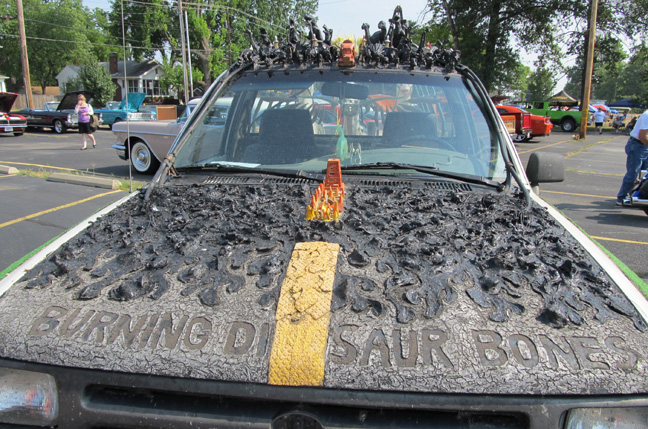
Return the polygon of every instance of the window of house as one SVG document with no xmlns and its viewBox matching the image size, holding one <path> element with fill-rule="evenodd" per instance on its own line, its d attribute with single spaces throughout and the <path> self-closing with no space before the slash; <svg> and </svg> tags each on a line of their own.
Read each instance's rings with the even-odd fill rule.
<svg viewBox="0 0 648 429">
<path fill-rule="evenodd" d="M 128 92 L 140 92 L 138 82 L 137 80 L 129 80 L 128 83 Z"/>
<path fill-rule="evenodd" d="M 155 80 L 146 80 L 144 81 L 145 89 L 145 93 L 150 96 L 157 96 L 164 95 L 162 92 L 161 86 L 159 81 Z"/>
</svg>

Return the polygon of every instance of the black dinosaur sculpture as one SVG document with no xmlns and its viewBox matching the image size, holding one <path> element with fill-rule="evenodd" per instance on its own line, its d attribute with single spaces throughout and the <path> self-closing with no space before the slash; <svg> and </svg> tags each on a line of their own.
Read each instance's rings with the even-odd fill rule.
<svg viewBox="0 0 648 429">
<path fill-rule="evenodd" d="M 429 48 L 424 47 L 427 30 L 423 32 L 418 45 L 412 43 L 406 21 L 403 17 L 402 8 L 398 5 L 389 21 L 389 30 L 383 20 L 378 23 L 378 32 L 370 33 L 368 24 L 362 24 L 365 41 L 358 51 L 356 62 L 366 66 L 423 68 L 442 67 L 447 74 L 459 66 L 460 52 L 451 48 L 446 48 L 444 44 Z M 287 39 L 278 46 L 270 42 L 270 37 L 265 29 L 260 30 L 261 44 L 255 40 L 251 30 L 247 30 L 250 40 L 250 48 L 246 49 L 240 54 L 237 64 L 241 66 L 252 64 L 255 69 L 265 65 L 266 67 L 296 65 L 304 67 L 335 63 L 339 56 L 339 48 L 332 43 L 333 30 L 324 25 L 321 31 L 315 18 L 307 16 L 304 19 L 309 30 L 305 41 L 303 32 L 297 30 L 294 19 L 289 21 Z"/>
</svg>

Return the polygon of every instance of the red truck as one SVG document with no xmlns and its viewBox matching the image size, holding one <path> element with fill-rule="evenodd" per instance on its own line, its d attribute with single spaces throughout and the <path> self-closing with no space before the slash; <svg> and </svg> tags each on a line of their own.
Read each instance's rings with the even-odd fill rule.
<svg viewBox="0 0 648 429">
<path fill-rule="evenodd" d="M 496 107 L 514 141 L 521 142 L 529 140 L 532 135 L 532 131 L 531 113 L 517 109 L 508 109 L 507 106 L 502 106 L 498 105 Z"/>
</svg>

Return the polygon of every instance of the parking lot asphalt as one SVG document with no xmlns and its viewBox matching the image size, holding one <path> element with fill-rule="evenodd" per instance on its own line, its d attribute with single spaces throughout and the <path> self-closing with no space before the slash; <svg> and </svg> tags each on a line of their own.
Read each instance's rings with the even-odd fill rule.
<svg viewBox="0 0 648 429">
<path fill-rule="evenodd" d="M 23 175 L 27 172 L 66 172 L 74 174 L 88 174 L 121 179 L 128 183 L 129 171 L 128 162 L 119 159 L 110 145 L 115 141 L 112 132 L 104 128 L 95 133 L 98 149 L 79 150 L 81 146 L 80 136 L 75 132 L 59 135 L 47 131 L 29 132 L 20 137 L 0 136 L 0 164 L 18 168 L 22 174 L 12 176 L 0 175 L 0 274 L 4 272 L 18 260 L 102 208 L 125 195 L 128 191 L 116 191 L 74 184 L 49 182 L 41 178 Z M 648 246 L 648 216 L 640 209 L 615 207 L 615 197 L 625 171 L 625 144 L 628 137 L 607 131 L 602 134 L 589 132 L 585 140 L 574 140 L 571 133 L 563 133 L 559 128 L 549 136 L 533 139 L 529 142 L 515 144 L 524 166 L 533 151 L 549 151 L 562 154 L 565 158 L 565 182 L 541 185 L 541 197 L 556 207 L 643 279 L 648 279 L 648 268 L 645 263 Z M 150 176 L 133 174 L 134 181 L 145 182 L 150 180 Z"/>
<path fill-rule="evenodd" d="M 643 210 L 636 208 L 619 207 L 615 205 L 616 196 L 625 172 L 625 145 L 628 139 L 627 135 L 606 131 L 602 134 L 589 132 L 585 140 L 576 140 L 569 134 L 558 130 L 548 137 L 536 138 L 530 142 L 515 144 L 524 166 L 533 151 L 549 151 L 559 153 L 565 156 L 565 181 L 560 183 L 542 184 L 540 196 L 556 207 L 600 244 L 606 248 L 643 279 L 648 279 L 648 267 L 646 263 L 646 252 L 648 248 L 648 216 Z"/>
</svg>

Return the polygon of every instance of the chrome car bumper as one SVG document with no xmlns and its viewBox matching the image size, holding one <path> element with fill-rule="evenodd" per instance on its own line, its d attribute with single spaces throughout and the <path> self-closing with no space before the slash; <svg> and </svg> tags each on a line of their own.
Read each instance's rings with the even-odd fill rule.
<svg viewBox="0 0 648 429">
<path fill-rule="evenodd" d="M 127 160 L 128 159 L 125 145 L 124 145 L 120 143 L 116 143 L 111 146 L 111 147 L 115 149 L 116 149 L 118 157 L 123 160 Z"/>
</svg>

